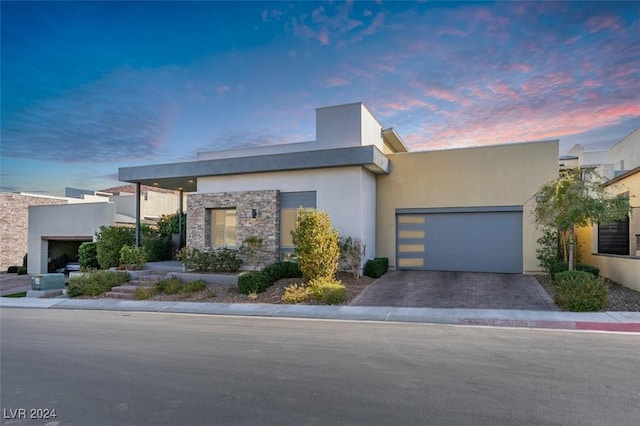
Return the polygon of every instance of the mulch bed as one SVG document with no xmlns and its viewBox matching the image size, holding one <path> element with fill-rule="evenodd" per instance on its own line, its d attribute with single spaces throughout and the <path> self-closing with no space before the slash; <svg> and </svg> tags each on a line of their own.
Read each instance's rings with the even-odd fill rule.
<svg viewBox="0 0 640 426">
<path fill-rule="evenodd" d="M 288 278 L 277 281 L 264 292 L 253 296 L 240 294 L 236 285 L 226 286 L 213 286 L 206 290 L 194 293 L 189 297 L 182 295 L 158 295 L 146 300 L 173 301 L 207 302 L 214 303 L 255 303 L 278 304 L 284 303 L 281 299 L 287 286 L 294 284 L 300 284 L 304 282 L 302 278 Z M 342 281 L 347 290 L 347 296 L 348 300 L 345 305 L 352 300 L 375 279 L 365 276 L 357 280 L 350 274 L 338 273 L 336 278 Z M 315 304 L 312 301 L 308 304 Z"/>
</svg>

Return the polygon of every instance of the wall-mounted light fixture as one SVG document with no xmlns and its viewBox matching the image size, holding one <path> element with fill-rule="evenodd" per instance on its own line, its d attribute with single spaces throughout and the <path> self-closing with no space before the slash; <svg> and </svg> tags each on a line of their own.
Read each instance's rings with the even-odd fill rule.
<svg viewBox="0 0 640 426">
<path fill-rule="evenodd" d="M 257 218 L 259 213 L 257 209 L 253 208 L 255 209 L 252 209 L 252 218 L 255 219 Z"/>
</svg>

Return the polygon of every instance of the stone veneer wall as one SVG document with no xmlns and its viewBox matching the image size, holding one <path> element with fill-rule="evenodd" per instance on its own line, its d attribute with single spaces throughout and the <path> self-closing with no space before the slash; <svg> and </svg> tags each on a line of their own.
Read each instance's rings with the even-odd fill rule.
<svg viewBox="0 0 640 426">
<path fill-rule="evenodd" d="M 28 214 L 29 206 L 67 204 L 67 200 L 59 198 L 55 198 L 41 197 L 9 193 L 0 193 L 0 271 L 6 271 L 9 266 L 21 266 L 23 262 L 23 258 L 28 250 Z"/>
<path fill-rule="evenodd" d="M 211 227 L 209 209 L 236 208 L 236 240 L 239 246 L 247 237 L 256 236 L 263 239 L 264 249 L 263 264 L 270 264 L 279 260 L 280 218 L 279 191 L 275 190 L 231 192 L 207 194 L 203 193 L 189 194 L 187 198 L 187 247 L 203 250 L 211 248 Z M 258 218 L 252 219 L 252 209 L 257 209 L 259 213 Z"/>
</svg>

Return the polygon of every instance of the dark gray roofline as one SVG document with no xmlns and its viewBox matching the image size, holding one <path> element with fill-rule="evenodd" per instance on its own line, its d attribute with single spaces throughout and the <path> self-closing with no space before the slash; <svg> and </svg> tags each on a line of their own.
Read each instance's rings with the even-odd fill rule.
<svg viewBox="0 0 640 426">
<path fill-rule="evenodd" d="M 182 189 L 187 192 L 192 192 L 196 190 L 195 183 L 198 177 L 270 172 L 339 167 L 360 166 L 364 167 L 375 174 L 389 174 L 389 161 L 380 150 L 373 146 L 354 147 L 267 155 L 195 161 L 119 168 L 119 180 L 124 182 L 139 183 L 177 190 Z"/>
</svg>

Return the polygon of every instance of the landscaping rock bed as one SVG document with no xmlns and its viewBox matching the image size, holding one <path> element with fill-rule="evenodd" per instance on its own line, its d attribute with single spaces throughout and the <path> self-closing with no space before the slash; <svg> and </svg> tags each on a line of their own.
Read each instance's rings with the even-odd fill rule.
<svg viewBox="0 0 640 426">
<path fill-rule="evenodd" d="M 636 312 L 640 312 L 640 292 L 634 290 L 623 286 L 604 277 L 604 282 L 609 291 L 608 299 L 605 311 L 615 311 Z M 554 288 L 552 279 L 548 276 L 539 275 L 535 276 L 542 286 L 553 299 L 554 296 Z"/>
</svg>

